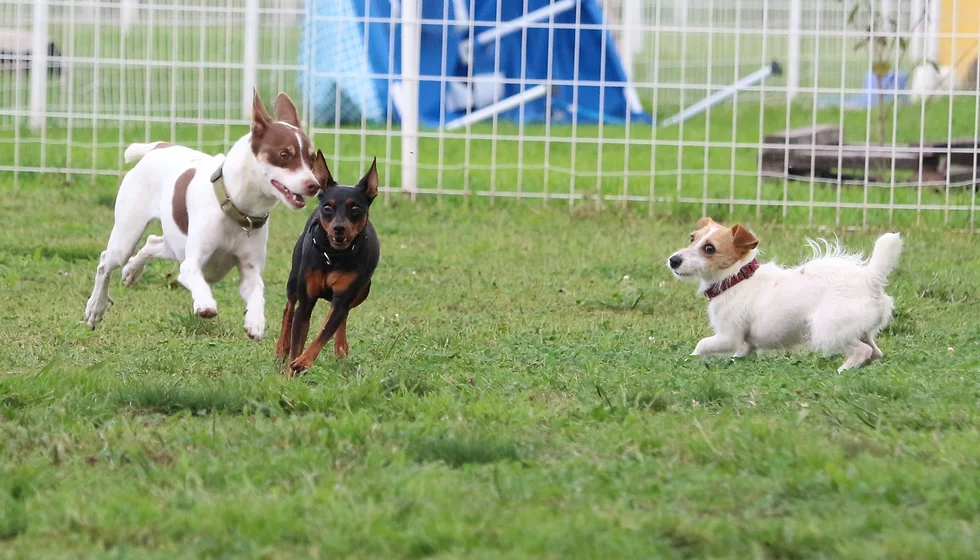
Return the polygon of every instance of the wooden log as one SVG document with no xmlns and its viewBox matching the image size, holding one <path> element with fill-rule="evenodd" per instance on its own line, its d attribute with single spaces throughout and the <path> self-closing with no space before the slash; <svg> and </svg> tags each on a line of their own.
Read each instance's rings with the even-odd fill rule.
<svg viewBox="0 0 980 560">
<path fill-rule="evenodd" d="M 819 170 L 848 169 L 891 170 L 889 169 L 918 171 L 921 167 L 925 169 L 935 169 L 939 163 L 939 154 L 919 148 L 853 145 L 833 146 L 812 146 L 800 147 L 786 146 L 779 148 L 768 146 L 763 149 L 761 157 L 763 168 L 768 170 L 811 169 Z"/>
</svg>

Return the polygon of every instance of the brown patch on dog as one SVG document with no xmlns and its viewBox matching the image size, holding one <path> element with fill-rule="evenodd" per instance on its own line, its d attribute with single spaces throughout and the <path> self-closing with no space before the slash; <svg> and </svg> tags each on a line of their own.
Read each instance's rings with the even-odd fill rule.
<svg viewBox="0 0 980 560">
<path fill-rule="evenodd" d="M 303 166 L 312 167 L 314 153 L 309 139 L 299 128 L 298 116 L 292 103 L 285 94 L 280 94 L 275 103 L 275 107 L 281 119 L 285 116 L 284 122 L 274 121 L 266 110 L 256 89 L 253 95 L 253 113 L 250 142 L 252 151 L 257 160 L 267 162 L 271 165 L 293 171 L 300 170 Z"/>
<path fill-rule="evenodd" d="M 150 151 L 154 151 L 155 150 L 168 148 L 174 146 L 174 144 L 170 142 L 160 142 L 153 147 Z"/>
<path fill-rule="evenodd" d="M 321 189 L 325 189 L 330 186 L 336 184 L 328 168 L 321 150 L 316 150 L 316 152 L 311 169 L 315 177 L 319 184 Z"/>
<path fill-rule="evenodd" d="M 355 272 L 345 271 L 335 271 L 327 274 L 326 279 L 327 284 L 335 293 L 345 292 L 357 278 L 357 274 Z"/>
<path fill-rule="evenodd" d="M 759 243 L 758 239 L 746 228 L 739 224 L 728 228 L 716 222 L 709 217 L 704 217 L 697 222 L 698 230 L 692 233 L 692 246 L 700 246 L 700 251 L 704 259 L 709 263 L 711 268 L 717 270 L 723 270 L 732 266 L 745 257 L 749 252 L 757 247 Z"/>
<path fill-rule="evenodd" d="M 372 200 L 378 196 L 379 181 L 376 163 L 376 158 L 374 158 L 371 167 L 359 183 L 359 185 L 364 192 L 365 196 L 371 200 Z"/>
<path fill-rule="evenodd" d="M 196 173 L 196 169 L 192 168 L 183 172 L 178 178 L 175 183 L 172 201 L 172 215 L 175 223 L 181 232 L 186 235 L 188 231 L 188 226 L 189 220 L 186 201 L 187 195 L 187 190 Z"/>
<path fill-rule="evenodd" d="M 349 345 L 347 340 L 346 331 L 347 320 L 345 319 L 339 327 L 334 336 L 335 345 L 334 346 L 334 355 L 341 358 L 346 358 L 349 353 Z"/>
</svg>

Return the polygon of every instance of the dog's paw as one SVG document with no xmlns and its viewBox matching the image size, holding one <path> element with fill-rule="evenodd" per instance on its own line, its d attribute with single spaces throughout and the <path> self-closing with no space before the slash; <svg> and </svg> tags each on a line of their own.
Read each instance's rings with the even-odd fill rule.
<svg viewBox="0 0 980 560">
<path fill-rule="evenodd" d="M 90 299 L 87 304 L 84 316 L 84 322 L 90 329 L 94 330 L 101 321 L 108 305 L 104 303 L 100 306 L 98 301 Z"/>
<path fill-rule="evenodd" d="M 122 279 L 124 287 L 129 288 L 140 278 L 144 268 L 143 266 L 134 265 L 131 261 L 123 268 L 122 275 Z"/>
<path fill-rule="evenodd" d="M 301 356 L 291 362 L 287 371 L 285 372 L 287 376 L 295 376 L 300 374 L 311 367 L 312 363 Z"/>
<path fill-rule="evenodd" d="M 202 318 L 210 319 L 217 316 L 217 303 L 213 300 L 202 302 L 194 302 L 194 314 Z"/>
<path fill-rule="evenodd" d="M 244 325 L 244 331 L 251 340 L 258 342 L 262 340 L 264 335 L 265 325 L 264 318 L 250 319 L 247 315 Z"/>
</svg>

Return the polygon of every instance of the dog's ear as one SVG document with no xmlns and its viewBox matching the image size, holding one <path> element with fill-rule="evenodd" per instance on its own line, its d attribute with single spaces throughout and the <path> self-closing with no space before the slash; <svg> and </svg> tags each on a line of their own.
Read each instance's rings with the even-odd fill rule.
<svg viewBox="0 0 980 560">
<path fill-rule="evenodd" d="M 253 140 L 256 140 L 262 137 L 272 123 L 272 119 L 261 100 L 258 90 L 253 87 L 253 109 L 251 129 Z"/>
<path fill-rule="evenodd" d="M 699 230 L 709 225 L 716 224 L 716 223 L 712 218 L 705 216 L 697 221 L 696 226 Z"/>
<path fill-rule="evenodd" d="M 277 120 L 284 122 L 300 129 L 300 121 L 297 110 L 289 97 L 283 92 L 278 94 L 274 104 L 274 108 Z"/>
<path fill-rule="evenodd" d="M 331 186 L 335 183 L 325 161 L 325 159 L 321 151 L 318 148 L 312 167 L 312 172 L 320 187 L 321 192 Z"/>
<path fill-rule="evenodd" d="M 733 242 L 735 247 L 747 251 L 754 249 L 759 245 L 759 239 L 747 229 L 739 224 L 735 224 L 731 229 L 733 236 Z"/>
<path fill-rule="evenodd" d="M 374 158 L 371 167 L 364 177 L 359 181 L 358 186 L 367 198 L 372 201 L 378 196 L 379 180 L 376 165 L 376 158 Z"/>
</svg>

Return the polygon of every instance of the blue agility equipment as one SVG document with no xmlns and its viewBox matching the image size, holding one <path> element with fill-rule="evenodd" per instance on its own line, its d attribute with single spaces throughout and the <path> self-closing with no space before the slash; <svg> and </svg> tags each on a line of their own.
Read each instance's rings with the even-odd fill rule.
<svg viewBox="0 0 980 560">
<path fill-rule="evenodd" d="M 419 119 L 424 126 L 453 128 L 496 115 L 517 122 L 544 122 L 549 115 L 552 123 L 625 123 L 627 119 L 647 123 L 653 122 L 643 109 L 619 57 L 612 35 L 603 26 L 603 12 L 595 0 L 419 0 L 422 18 L 420 44 Z M 318 124 L 399 121 L 401 38 L 397 0 L 311 0 L 307 2 L 305 25 L 301 42 L 299 84 Z"/>
</svg>

